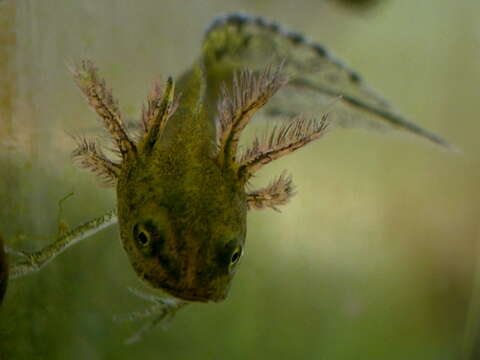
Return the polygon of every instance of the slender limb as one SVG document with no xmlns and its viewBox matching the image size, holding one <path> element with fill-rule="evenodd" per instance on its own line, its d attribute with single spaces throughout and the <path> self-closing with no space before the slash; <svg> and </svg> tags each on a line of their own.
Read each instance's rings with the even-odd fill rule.
<svg viewBox="0 0 480 360">
<path fill-rule="evenodd" d="M 31 253 L 24 253 L 20 259 L 11 265 L 9 276 L 10 279 L 14 279 L 38 271 L 60 254 L 73 245 L 87 238 L 117 222 L 117 216 L 116 211 L 111 211 L 99 217 L 89 221 L 68 232 L 61 233 L 53 243 L 38 251 Z"/>
<path fill-rule="evenodd" d="M 69 226 L 68 225 L 63 219 L 63 206 L 66 201 L 71 197 L 74 196 L 74 192 L 72 191 L 59 200 L 58 205 L 58 236 L 59 236 L 64 233 L 65 233 L 69 230 Z"/>
<path fill-rule="evenodd" d="M 175 316 L 176 312 L 185 306 L 190 303 L 179 299 L 173 298 L 158 297 L 152 294 L 145 293 L 133 288 L 129 288 L 129 291 L 136 296 L 154 304 L 142 311 L 136 311 L 126 314 L 118 316 L 115 316 L 114 320 L 120 322 L 132 321 L 150 317 L 151 319 L 147 322 L 135 333 L 126 340 L 126 344 L 132 344 L 141 340 L 141 339 L 158 325 L 162 323 L 165 324 Z"/>
</svg>

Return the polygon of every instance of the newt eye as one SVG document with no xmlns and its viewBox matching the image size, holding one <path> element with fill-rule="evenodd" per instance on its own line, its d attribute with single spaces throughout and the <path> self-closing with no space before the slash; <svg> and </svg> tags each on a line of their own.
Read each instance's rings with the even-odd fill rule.
<svg viewBox="0 0 480 360">
<path fill-rule="evenodd" d="M 137 225 L 134 226 L 133 233 L 134 238 L 137 243 L 140 247 L 145 247 L 149 245 L 150 241 L 150 236 L 148 232 L 142 227 L 137 224 Z"/>
<path fill-rule="evenodd" d="M 243 250 L 241 246 L 238 246 L 234 251 L 232 254 L 230 262 L 230 267 L 231 267 L 237 263 L 241 257 L 242 255 Z"/>
<path fill-rule="evenodd" d="M 140 245 L 145 246 L 148 244 L 149 239 L 145 232 L 143 232 L 143 231 L 139 233 L 137 237 L 137 241 L 138 241 Z"/>
</svg>

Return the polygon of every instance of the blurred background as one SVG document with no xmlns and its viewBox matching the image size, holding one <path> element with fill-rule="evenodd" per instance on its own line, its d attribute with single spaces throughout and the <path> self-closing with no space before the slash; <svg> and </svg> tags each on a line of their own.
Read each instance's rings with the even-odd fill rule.
<svg viewBox="0 0 480 360">
<path fill-rule="evenodd" d="M 116 226 L 69 250 L 39 273 L 10 282 L 4 303 L 0 308 L 0 359 L 248 359 L 423 360 L 480 359 L 480 265 L 479 261 L 480 157 L 478 102 L 480 75 L 480 2 L 473 0 L 282 1 L 264 0 L 141 1 L 5 0 L 0 2 L 0 230 L 8 247 L 32 251 L 48 244 L 57 231 L 59 218 L 73 227 L 116 206 L 114 190 L 102 188 L 91 173 L 74 168 L 69 157 L 74 144 L 69 136 L 100 127 L 71 78 L 67 65 L 86 57 L 93 59 L 114 90 L 127 117 L 136 117 L 155 76 L 179 75 L 199 54 L 203 32 L 215 16 L 230 11 L 242 11 L 267 17 L 317 40 L 341 57 L 415 122 L 443 136 L 463 151 L 448 153 L 415 138 L 353 130 L 334 131 L 322 140 L 264 169 L 256 181 L 260 186 L 285 169 L 292 173 L 299 193 L 283 211 L 250 212 L 246 251 L 227 301 L 218 304 L 194 305 L 180 311 L 166 331 L 159 327 L 137 345 L 123 344 L 144 322 L 114 323 L 113 316 L 143 309 L 147 304 L 127 291 L 128 286 L 142 289 L 122 251 Z M 64 203 L 62 215 L 58 210 L 58 201 L 73 190 L 75 195 Z"/>
</svg>

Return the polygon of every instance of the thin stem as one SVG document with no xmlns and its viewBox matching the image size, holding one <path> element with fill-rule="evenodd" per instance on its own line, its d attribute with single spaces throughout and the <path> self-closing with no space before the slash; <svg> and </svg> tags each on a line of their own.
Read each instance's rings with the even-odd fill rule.
<svg viewBox="0 0 480 360">
<path fill-rule="evenodd" d="M 68 232 L 60 234 L 53 243 L 38 251 L 25 255 L 10 267 L 9 279 L 14 279 L 38 271 L 68 248 L 77 243 L 118 222 L 116 211 L 111 211 L 103 215 L 87 222 Z"/>
</svg>

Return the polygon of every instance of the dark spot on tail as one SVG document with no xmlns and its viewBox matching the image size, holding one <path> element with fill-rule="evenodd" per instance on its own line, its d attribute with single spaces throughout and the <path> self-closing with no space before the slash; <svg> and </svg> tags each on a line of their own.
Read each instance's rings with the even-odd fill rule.
<svg viewBox="0 0 480 360">
<path fill-rule="evenodd" d="M 294 32 L 289 32 L 288 34 L 287 32 L 287 36 L 294 44 L 298 44 L 306 42 L 305 41 L 304 36 L 298 33 Z"/>
<path fill-rule="evenodd" d="M 233 13 L 227 17 L 227 22 L 234 25 L 241 26 L 243 25 L 249 21 L 249 17 L 239 13 Z"/>
<path fill-rule="evenodd" d="M 241 27 L 245 24 L 252 21 L 252 19 L 246 15 L 239 13 L 231 13 L 215 18 L 209 26 L 206 31 L 206 36 L 212 31 L 228 24 L 236 26 Z"/>
<path fill-rule="evenodd" d="M 312 47 L 317 54 L 318 55 L 322 57 L 326 57 L 328 56 L 328 52 L 327 49 L 322 46 L 318 44 L 313 44 Z"/>
</svg>

